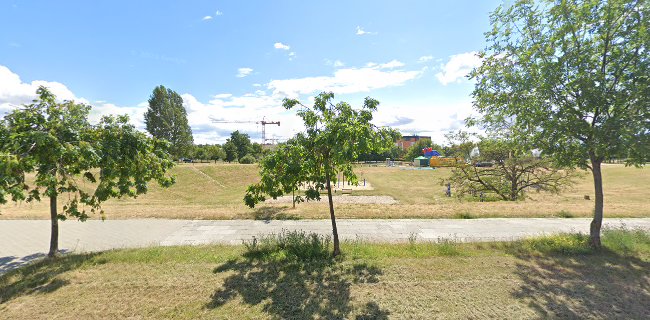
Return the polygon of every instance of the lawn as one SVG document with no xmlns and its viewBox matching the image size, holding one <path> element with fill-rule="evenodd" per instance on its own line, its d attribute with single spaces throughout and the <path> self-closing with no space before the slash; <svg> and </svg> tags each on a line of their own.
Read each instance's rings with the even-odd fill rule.
<svg viewBox="0 0 650 320">
<path fill-rule="evenodd" d="M 586 236 L 561 235 L 509 243 L 460 244 L 446 243 L 369 244 L 349 241 L 343 245 L 344 257 L 333 260 L 323 253 L 327 248 L 307 244 L 314 252 L 303 246 L 248 246 L 157 247 L 68 256 L 35 264 L 0 276 L 0 313 L 3 319 L 109 319 L 113 318 L 232 319 L 346 318 L 350 319 L 423 318 L 649 318 L 650 311 L 650 235 L 641 231 L 606 231 L 603 237 L 605 249 L 597 253 L 588 248 Z"/>
<path fill-rule="evenodd" d="M 592 215 L 594 197 L 591 176 L 585 173 L 573 187 L 558 195 L 532 193 L 529 200 L 514 202 L 479 202 L 446 197 L 439 180 L 449 175 L 449 169 L 425 170 L 403 170 L 399 168 L 375 167 L 356 167 L 357 173 L 371 183 L 375 190 L 363 191 L 353 191 L 354 195 L 389 195 L 400 202 L 392 205 L 368 204 L 336 204 L 337 218 L 415 218 L 502 217 L 587 217 Z M 234 219 L 324 219 L 329 217 L 326 201 L 299 204 L 296 209 L 291 209 L 289 204 L 262 205 L 255 209 L 250 209 L 245 206 L 242 199 L 247 186 L 259 179 L 257 165 L 221 164 L 180 164 L 171 171 L 177 178 L 177 184 L 165 190 L 153 185 L 147 194 L 136 199 L 110 200 L 103 205 L 109 219 L 134 218 Z M 650 182 L 650 168 L 641 169 L 619 165 L 604 165 L 605 217 L 649 217 Z M 8 204 L 0 207 L 0 219 L 49 219 L 47 200 L 36 204 Z M 585 194 L 592 200 L 584 200 Z"/>
</svg>

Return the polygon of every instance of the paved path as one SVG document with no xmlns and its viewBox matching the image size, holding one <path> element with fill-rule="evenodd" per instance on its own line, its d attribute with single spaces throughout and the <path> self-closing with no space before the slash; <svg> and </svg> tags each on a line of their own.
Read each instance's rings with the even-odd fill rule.
<svg viewBox="0 0 650 320">
<path fill-rule="evenodd" d="M 213 243 L 236 244 L 262 234 L 277 233 L 283 230 L 305 230 L 327 235 L 331 234 L 331 225 L 329 220 L 281 220 L 264 221 L 244 220 L 175 220 L 148 219 L 140 220 L 74 221 L 60 222 L 60 248 L 67 252 L 99 251 L 117 248 L 140 247 L 154 245 L 193 245 Z M 572 219 L 552 218 L 494 218 L 490 219 L 435 219 L 429 220 L 409 219 L 373 220 L 342 219 L 338 220 L 338 228 L 341 239 L 357 239 L 386 242 L 407 241 L 411 236 L 415 236 L 417 241 L 437 241 L 443 239 L 450 239 L 458 241 L 479 241 L 512 240 L 537 235 L 564 232 L 588 232 L 590 219 L 576 218 Z M 50 226 L 48 220 L 0 220 L 0 273 L 24 264 L 45 254 L 49 246 Z M 615 227 L 642 228 L 650 231 L 650 218 L 631 218 L 629 219 L 605 219 L 605 227 Z"/>
</svg>

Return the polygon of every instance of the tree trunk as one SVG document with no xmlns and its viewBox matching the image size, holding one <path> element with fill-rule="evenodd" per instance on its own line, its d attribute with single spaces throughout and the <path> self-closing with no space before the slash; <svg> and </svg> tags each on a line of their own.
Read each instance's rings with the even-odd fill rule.
<svg viewBox="0 0 650 320">
<path fill-rule="evenodd" d="M 59 232 L 58 226 L 57 201 L 57 197 L 57 195 L 50 196 L 50 204 L 51 226 L 51 233 L 50 246 L 48 254 L 48 257 L 53 257 L 57 254 L 58 250 L 58 230 Z"/>
<path fill-rule="evenodd" d="M 328 195 L 329 207 L 330 214 L 331 218 L 333 233 L 333 243 L 334 247 L 333 252 L 333 256 L 338 256 L 340 253 L 339 240 L 334 211 L 332 195 L 330 178 L 330 174 L 328 170 L 326 170 L 326 186 Z"/>
<path fill-rule="evenodd" d="M 590 244 L 592 247 L 597 249 L 601 247 L 600 235 L 603 217 L 603 213 L 604 201 L 602 181 L 601 163 L 602 161 L 592 158 L 591 161 L 593 177 L 594 181 L 595 193 L 595 204 L 594 217 L 591 223 L 590 228 Z"/>
<path fill-rule="evenodd" d="M 295 190 L 293 190 L 292 193 L 292 206 L 294 210 L 295 208 L 295 202 L 296 204 L 295 197 Z"/>
</svg>

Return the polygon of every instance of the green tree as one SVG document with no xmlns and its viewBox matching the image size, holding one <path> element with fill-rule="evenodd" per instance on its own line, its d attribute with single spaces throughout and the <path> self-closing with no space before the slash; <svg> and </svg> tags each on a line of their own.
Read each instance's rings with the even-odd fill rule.
<svg viewBox="0 0 650 320">
<path fill-rule="evenodd" d="M 404 157 L 408 161 L 413 161 L 414 158 L 424 155 L 422 149 L 426 148 L 431 147 L 435 150 L 442 153 L 443 151 L 442 147 L 436 144 L 433 144 L 430 139 L 420 139 L 414 144 L 409 148 L 408 148 Z"/>
<path fill-rule="evenodd" d="M 228 139 L 224 145 L 223 146 L 223 150 L 225 153 L 225 161 L 230 162 L 237 161 L 238 157 L 237 148 L 233 142 Z"/>
<path fill-rule="evenodd" d="M 471 159 L 471 152 L 476 145 L 474 140 L 479 138 L 476 134 L 465 131 L 461 129 L 456 132 L 450 131 L 444 135 L 447 140 L 447 145 L 443 148 L 444 152 L 447 157 L 452 157 L 467 160 Z"/>
<path fill-rule="evenodd" d="M 320 193 L 326 189 L 333 232 L 334 256 L 338 255 L 340 251 L 338 235 L 332 197 L 331 183 L 336 181 L 337 173 L 342 173 L 351 183 L 357 183 L 357 178 L 353 170 L 352 162 L 356 160 L 361 153 L 370 153 L 374 151 L 382 151 L 389 148 L 400 134 L 395 131 L 387 128 L 379 128 L 372 124 L 373 112 L 377 110 L 378 101 L 370 98 L 365 99 L 363 107 L 359 110 L 353 109 L 348 103 L 342 102 L 334 104 L 330 101 L 334 98 L 333 93 L 321 93 L 315 99 L 313 107 L 304 106 L 298 100 L 290 99 L 283 99 L 283 106 L 287 109 L 299 108 L 297 113 L 303 120 L 306 130 L 304 134 L 296 137 L 297 146 L 292 147 L 303 149 L 299 151 L 292 151 L 303 155 L 302 173 L 298 176 L 306 187 L 305 198 L 320 200 Z M 252 207 L 260 197 L 254 197 L 247 204 Z M 273 189 L 283 191 L 280 187 Z"/>
<path fill-rule="evenodd" d="M 261 159 L 264 155 L 264 150 L 262 145 L 258 143 L 255 142 L 250 145 L 248 153 L 256 159 Z"/>
<path fill-rule="evenodd" d="M 560 164 L 585 168 L 592 172 L 595 194 L 595 209 L 590 228 L 590 244 L 599 249 L 604 202 L 601 163 L 607 159 L 625 154 L 628 164 L 640 165 L 648 159 L 650 126 L 650 47 L 650 6 L 647 0 L 580 1 L 520 0 L 509 6 L 500 6 L 491 15 L 491 30 L 486 33 L 487 47 L 480 55 L 483 63 L 469 75 L 476 81 L 473 94 L 475 107 L 483 116 L 476 121 L 492 128 L 507 126 L 513 128 L 513 138 L 542 150 Z"/>
<path fill-rule="evenodd" d="M 237 129 L 237 131 L 232 132 L 229 141 L 233 143 L 237 150 L 237 154 L 236 159 L 240 159 L 247 155 L 250 151 L 252 147 L 249 135 L 245 133 L 240 133 Z"/>
<path fill-rule="evenodd" d="M 1 124 L 3 138 L 0 144 L 0 169 L 3 173 L 0 183 L 0 203 L 5 203 L 10 196 L 13 201 L 40 201 L 42 197 L 50 197 L 51 238 L 48 256 L 55 256 L 58 250 L 58 221 L 71 216 L 83 221 L 88 218 L 86 207 L 92 213 L 100 213 L 103 219 L 104 213 L 101 209 L 101 203 L 110 198 L 135 197 L 146 192 L 149 180 L 155 180 L 163 186 L 170 186 L 174 181 L 164 173 L 174 165 L 166 151 L 168 142 L 148 137 L 128 123 L 128 116 L 116 116 L 103 117 L 98 125 L 92 125 L 88 122 L 89 106 L 68 101 L 58 103 L 53 95 L 43 86 L 36 91 L 39 97 L 34 103 L 14 110 L 4 117 Z M 63 193 L 69 195 L 60 214 L 57 201 Z M 25 175 L 35 173 L 34 182 L 26 181 Z"/>
<path fill-rule="evenodd" d="M 215 161 L 225 159 L 226 155 L 223 149 L 218 145 L 211 145 L 207 147 L 207 149 L 206 153 L 209 160 L 211 160 Z"/>
<path fill-rule="evenodd" d="M 461 163 L 454 167 L 449 178 L 443 179 L 443 183 L 451 183 L 459 196 L 470 194 L 475 196 L 483 192 L 496 194 L 496 196 L 506 201 L 514 201 L 524 199 L 528 190 L 545 191 L 557 194 L 566 187 L 571 185 L 575 176 L 575 170 L 560 168 L 554 165 L 551 159 L 534 157 L 530 151 L 520 149 L 514 142 L 503 139 L 485 139 L 478 144 L 481 155 L 474 159 L 474 164 Z"/>
<path fill-rule="evenodd" d="M 186 110 L 183 105 L 183 99 L 179 94 L 172 90 L 161 85 L 154 88 L 153 92 L 148 101 L 150 106 L 144 116 L 147 130 L 154 138 L 168 140 L 171 143 L 170 152 L 175 159 L 183 157 L 190 156 L 193 145 L 193 141 L 192 130 L 188 123 Z"/>
<path fill-rule="evenodd" d="M 304 201 L 303 197 L 295 195 L 301 184 L 308 182 L 309 178 L 305 176 L 309 168 L 303 168 L 305 153 L 304 142 L 305 137 L 299 133 L 295 138 L 289 140 L 285 143 L 281 144 L 261 160 L 260 167 L 261 182 L 248 187 L 247 192 L 244 198 L 245 204 L 253 208 L 257 203 L 265 201 L 265 194 L 275 199 L 281 195 L 292 193 L 292 206 L 295 208 L 296 203 Z"/>
</svg>

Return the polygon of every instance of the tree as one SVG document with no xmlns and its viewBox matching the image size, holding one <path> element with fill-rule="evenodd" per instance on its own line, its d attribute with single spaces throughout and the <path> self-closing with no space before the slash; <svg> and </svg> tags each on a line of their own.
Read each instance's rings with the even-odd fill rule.
<svg viewBox="0 0 650 320">
<path fill-rule="evenodd" d="M 225 161 L 230 162 L 237 161 L 238 157 L 237 148 L 233 142 L 228 139 L 226 143 L 223 146 L 223 150 L 225 153 Z"/>
<path fill-rule="evenodd" d="M 295 208 L 296 203 L 304 201 L 303 197 L 294 195 L 302 183 L 307 183 L 309 179 L 305 176 L 308 168 L 303 168 L 305 153 L 305 149 L 303 143 L 305 138 L 302 134 L 298 134 L 295 138 L 290 139 L 285 143 L 281 144 L 261 160 L 260 167 L 261 182 L 248 187 L 244 200 L 246 205 L 253 207 L 258 203 L 265 200 L 265 194 L 275 199 L 285 194 L 292 193 L 292 207 Z"/>
<path fill-rule="evenodd" d="M 148 101 L 150 106 L 144 116 L 147 131 L 155 138 L 169 141 L 171 145 L 170 152 L 175 159 L 183 157 L 189 156 L 193 146 L 193 140 L 192 131 L 187 119 L 187 113 L 183 105 L 183 99 L 179 94 L 172 90 L 161 85 L 154 88 L 153 92 Z"/>
<path fill-rule="evenodd" d="M 340 254 L 340 249 L 332 196 L 331 183 L 336 181 L 337 174 L 342 173 L 345 178 L 352 183 L 357 183 L 357 178 L 352 167 L 352 162 L 356 160 L 361 153 L 369 153 L 373 151 L 382 151 L 389 148 L 400 134 L 395 131 L 387 128 L 379 128 L 372 124 L 373 112 L 377 110 L 378 101 L 371 98 L 366 98 L 363 107 L 359 110 L 353 109 L 347 102 L 332 103 L 333 93 L 321 93 L 315 99 L 313 107 L 306 107 L 297 100 L 293 99 L 283 99 L 283 106 L 288 110 L 298 107 L 297 113 L 303 120 L 306 129 L 305 133 L 296 137 L 297 144 L 292 147 L 302 149 L 290 151 L 304 155 L 299 178 L 306 187 L 305 198 L 309 200 L 320 200 L 320 193 L 326 189 L 333 232 L 334 256 Z M 250 197 L 251 201 L 246 203 L 252 207 L 258 200 L 263 200 L 263 196 Z M 284 191 L 280 188 L 275 188 L 279 193 Z"/>
<path fill-rule="evenodd" d="M 250 151 L 252 147 L 249 135 L 245 133 L 240 133 L 237 129 L 237 131 L 232 132 L 229 141 L 233 143 L 237 150 L 237 154 L 236 159 L 240 159 L 247 155 Z"/>
<path fill-rule="evenodd" d="M 515 129 L 513 137 L 541 150 L 562 165 L 576 166 L 590 170 L 594 179 L 595 201 L 594 217 L 590 227 L 590 244 L 599 249 L 604 203 L 601 164 L 604 160 L 626 153 L 628 165 L 642 165 L 649 155 L 648 145 L 650 130 L 650 62 L 650 5 L 644 0 L 577 1 L 520 0 L 507 7 L 500 6 L 491 15 L 491 30 L 486 33 L 487 49 L 479 55 L 484 62 L 469 75 L 476 81 L 473 93 L 475 107 L 483 116 L 475 121 L 494 128 L 506 125 Z"/>
<path fill-rule="evenodd" d="M 252 143 L 249 148 L 248 153 L 256 159 L 258 160 L 262 158 L 263 157 L 265 153 L 262 144 L 256 143 L 257 142 L 253 143 Z"/>
<path fill-rule="evenodd" d="M 55 256 L 58 250 L 58 220 L 65 220 L 68 215 L 83 221 L 88 218 L 86 205 L 91 213 L 100 213 L 103 219 L 104 215 L 100 204 L 110 198 L 134 197 L 147 192 L 149 180 L 156 180 L 161 186 L 169 186 L 175 181 L 164 173 L 174 165 L 166 150 L 169 143 L 153 138 L 149 138 L 129 123 L 127 116 L 104 116 L 96 126 L 88 122 L 89 106 L 68 101 L 58 103 L 53 95 L 43 86 L 36 91 L 39 97 L 34 103 L 14 110 L 4 117 L 1 125 L 4 137 L 0 143 L 0 169 L 3 173 L 0 183 L 0 203 L 5 203 L 9 195 L 13 201 L 40 201 L 43 196 L 50 197 L 51 238 L 48 256 Z M 57 201 L 62 194 L 69 195 L 61 213 Z M 36 173 L 33 182 L 26 180 L 26 174 Z"/>
<path fill-rule="evenodd" d="M 414 158 L 424 155 L 422 149 L 426 148 L 431 147 L 435 150 L 441 152 L 443 151 L 441 146 L 432 143 L 431 139 L 420 139 L 413 144 L 410 148 L 408 148 L 404 157 L 408 161 L 413 161 Z"/>
<path fill-rule="evenodd" d="M 218 160 L 225 159 L 226 155 L 223 149 L 218 145 L 211 145 L 207 147 L 207 149 L 206 154 L 209 160 L 212 160 L 216 162 Z"/>
<path fill-rule="evenodd" d="M 455 166 L 450 177 L 443 180 L 443 183 L 451 183 L 459 196 L 467 194 L 477 195 L 484 192 L 493 193 L 505 201 L 514 201 L 524 199 L 528 189 L 558 193 L 564 188 L 572 184 L 572 179 L 575 175 L 575 171 L 568 168 L 564 169 L 556 167 L 550 159 L 534 157 L 530 151 L 522 151 L 511 141 L 500 139 L 487 139 L 479 142 L 480 156 L 474 159 L 472 164 L 462 163 Z"/>
<path fill-rule="evenodd" d="M 443 148 L 446 156 L 451 157 L 467 160 L 471 159 L 471 152 L 476 146 L 474 140 L 479 138 L 475 133 L 471 133 L 460 129 L 456 132 L 451 131 L 444 135 L 447 140 L 447 145 Z"/>
</svg>

